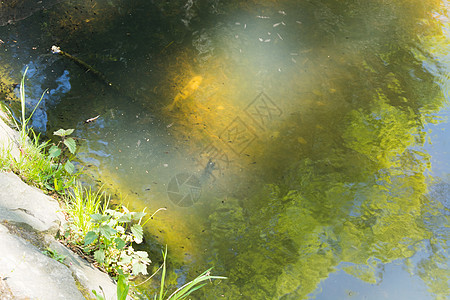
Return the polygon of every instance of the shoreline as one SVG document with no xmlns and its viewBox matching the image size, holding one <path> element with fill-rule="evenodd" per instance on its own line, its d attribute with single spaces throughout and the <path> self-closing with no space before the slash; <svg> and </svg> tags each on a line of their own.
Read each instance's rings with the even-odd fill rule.
<svg viewBox="0 0 450 300">
<path fill-rule="evenodd" d="M 57 237 L 63 233 L 63 226 L 66 222 L 60 203 L 37 188 L 28 185 L 12 172 L 1 171 L 0 176 L 0 184 L 3 188 L 0 192 L 0 252 L 2 256 L 0 260 L 0 289 L 1 299 L 43 298 L 42 299 L 95 299 L 92 290 L 105 293 L 106 299 L 116 299 L 116 284 L 109 275 L 101 271 L 58 241 Z M 4 122 L 6 114 L 0 109 L 0 146 L 2 158 L 7 150 L 14 157 L 19 157 L 20 151 L 18 144 L 19 132 L 15 131 Z"/>
</svg>

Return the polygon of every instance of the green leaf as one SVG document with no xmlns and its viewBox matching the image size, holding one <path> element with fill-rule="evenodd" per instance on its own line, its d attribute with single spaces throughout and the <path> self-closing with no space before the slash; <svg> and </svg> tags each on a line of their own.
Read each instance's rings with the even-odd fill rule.
<svg viewBox="0 0 450 300">
<path fill-rule="evenodd" d="M 138 263 L 132 263 L 132 272 L 134 275 L 138 275 L 140 273 L 144 274 L 142 275 L 146 275 L 148 274 L 146 265 L 140 262 L 136 262 Z"/>
<path fill-rule="evenodd" d="M 143 239 L 143 230 L 142 226 L 138 224 L 134 224 L 131 228 L 131 231 L 134 236 L 134 241 L 139 244 L 142 243 Z"/>
<path fill-rule="evenodd" d="M 54 187 L 56 191 L 59 191 L 60 190 L 57 178 L 55 176 L 54 181 Z"/>
<path fill-rule="evenodd" d="M 105 224 L 104 224 L 100 226 L 99 229 L 100 234 L 104 236 L 106 239 L 110 239 L 111 237 L 111 235 L 115 234 L 117 231 L 110 226 Z"/>
<path fill-rule="evenodd" d="M 139 258 L 141 261 L 146 262 L 150 262 L 150 260 L 148 258 L 148 253 L 145 251 L 135 251 L 135 253 Z"/>
<path fill-rule="evenodd" d="M 126 223 L 131 222 L 132 218 L 132 214 L 130 213 L 125 213 L 127 214 L 123 214 L 117 221 L 122 223 Z"/>
<path fill-rule="evenodd" d="M 121 264 L 126 265 L 124 264 L 128 264 L 132 261 L 132 257 L 128 255 L 123 252 L 122 255 L 120 262 Z"/>
<path fill-rule="evenodd" d="M 128 281 L 124 275 L 119 275 L 117 282 L 117 300 L 125 300 L 127 297 L 129 289 L 129 286 Z"/>
<path fill-rule="evenodd" d="M 104 263 L 105 259 L 105 254 L 104 250 L 100 249 L 94 252 L 94 258 L 100 263 Z"/>
<path fill-rule="evenodd" d="M 75 171 L 75 167 L 72 162 L 68 160 L 65 164 L 64 167 L 64 168 L 67 172 L 67 173 L 71 174 Z"/>
<path fill-rule="evenodd" d="M 61 153 L 61 149 L 54 145 L 52 145 L 49 150 L 49 153 L 48 153 L 51 158 L 55 158 L 59 156 Z"/>
<path fill-rule="evenodd" d="M 98 238 L 98 234 L 93 231 L 89 231 L 86 235 L 84 241 L 85 245 L 88 245 L 92 243 Z"/>
<path fill-rule="evenodd" d="M 99 294 L 94 290 L 92 290 L 92 293 L 96 296 L 96 300 L 105 300 L 105 297 Z"/>
<path fill-rule="evenodd" d="M 134 212 L 130 213 L 132 214 L 132 219 L 137 221 L 139 220 L 147 214 L 148 213 L 142 212 Z"/>
<path fill-rule="evenodd" d="M 65 129 L 60 129 L 58 130 L 53 133 L 54 135 L 63 137 L 69 135 L 73 133 L 74 129 L 70 129 L 64 130 Z"/>
<path fill-rule="evenodd" d="M 68 138 L 63 141 L 63 142 L 67 147 L 72 154 L 75 154 L 76 148 L 76 143 L 74 139 L 72 138 Z"/>
<path fill-rule="evenodd" d="M 91 219 L 91 222 L 99 224 L 109 220 L 110 218 L 110 216 L 106 215 L 101 215 L 103 214 L 95 213 L 97 214 L 92 214 L 90 215 Z"/>
<path fill-rule="evenodd" d="M 114 240 L 116 244 L 116 248 L 119 250 L 123 249 L 125 247 L 126 243 L 124 240 L 118 237 Z"/>
</svg>

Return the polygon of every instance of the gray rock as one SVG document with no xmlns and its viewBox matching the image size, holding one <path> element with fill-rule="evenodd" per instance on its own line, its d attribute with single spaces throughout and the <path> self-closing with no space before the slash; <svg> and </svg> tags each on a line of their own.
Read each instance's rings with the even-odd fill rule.
<svg viewBox="0 0 450 300">
<path fill-rule="evenodd" d="M 46 232 L 57 233 L 64 221 L 64 216 L 57 201 L 46 195 L 36 188 L 28 186 L 16 175 L 12 173 L 0 173 L 0 181 L 1 185 L 0 194 L 0 220 L 6 220 L 11 222 L 28 224 L 37 231 L 42 232 Z"/>
<path fill-rule="evenodd" d="M 0 111 L 0 153 L 5 153 L 10 152 L 15 159 L 18 159 L 20 154 L 17 142 L 20 138 L 20 134 L 16 131 L 12 129 L 2 120 L 6 118 L 5 112 Z"/>
<path fill-rule="evenodd" d="M 3 282 L 14 296 L 15 299 L 72 299 L 85 299 L 78 289 L 70 271 L 67 267 L 53 259 L 45 255 L 36 247 L 19 237 L 10 234 L 6 226 L 0 225 L 0 274 Z"/>
<path fill-rule="evenodd" d="M 68 266 L 76 280 L 93 296 L 94 296 L 91 291 L 93 290 L 102 295 L 102 289 L 107 300 L 117 299 L 116 286 L 115 282 L 107 274 L 102 272 L 88 263 L 87 261 L 81 258 L 69 249 L 53 239 L 49 240 L 49 248 L 56 251 L 56 252 L 65 256 L 64 264 Z"/>
</svg>

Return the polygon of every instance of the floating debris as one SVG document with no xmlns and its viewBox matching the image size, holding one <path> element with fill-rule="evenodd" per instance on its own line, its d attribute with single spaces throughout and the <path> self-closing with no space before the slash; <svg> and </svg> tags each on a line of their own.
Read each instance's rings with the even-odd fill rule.
<svg viewBox="0 0 450 300">
<path fill-rule="evenodd" d="M 270 42 L 271 40 L 272 39 L 268 39 L 264 40 L 264 42 Z"/>
<path fill-rule="evenodd" d="M 273 24 L 273 27 L 276 27 L 280 25 L 282 23 L 281 22 Z"/>
<path fill-rule="evenodd" d="M 296 23 L 301 24 L 303 23 L 300 21 L 296 21 Z"/>
<path fill-rule="evenodd" d="M 99 118 L 100 116 L 101 115 L 96 115 L 98 116 L 85 120 L 85 123 L 88 123 L 93 122 Z"/>
<path fill-rule="evenodd" d="M 283 40 L 283 39 L 279 33 L 277 33 L 277 36 L 281 39 L 279 40 Z"/>
<path fill-rule="evenodd" d="M 265 41 L 261 38 L 259 38 L 259 41 L 261 42 Z"/>
<path fill-rule="evenodd" d="M 257 18 L 264 19 L 270 19 L 270 17 L 266 16 L 256 16 Z"/>
<path fill-rule="evenodd" d="M 285 11 L 280 10 L 279 12 L 278 10 L 278 13 L 283 15 L 287 15 Z"/>
</svg>

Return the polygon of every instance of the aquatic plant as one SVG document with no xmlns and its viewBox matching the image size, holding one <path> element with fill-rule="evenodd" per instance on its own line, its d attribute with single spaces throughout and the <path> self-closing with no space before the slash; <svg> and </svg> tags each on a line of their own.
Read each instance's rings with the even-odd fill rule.
<svg viewBox="0 0 450 300">
<path fill-rule="evenodd" d="M 188 282 L 176 290 L 171 294 L 167 297 L 165 297 L 168 291 L 165 290 L 166 264 L 167 252 L 167 248 L 162 253 L 163 257 L 162 272 L 161 278 L 160 289 L 159 294 L 154 296 L 154 300 L 161 300 L 168 299 L 166 300 L 174 299 L 172 300 L 184 299 L 190 295 L 193 292 L 207 284 L 202 282 L 213 279 L 227 279 L 227 277 L 219 276 L 214 276 L 210 274 L 211 268 L 205 271 L 193 280 Z"/>
</svg>

